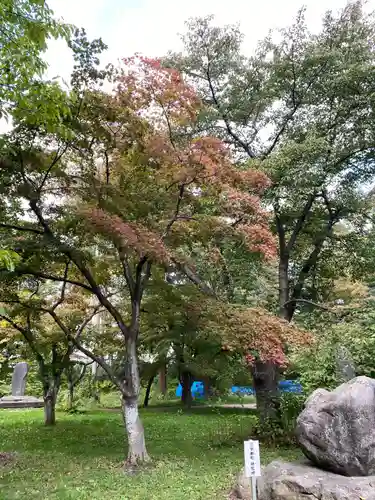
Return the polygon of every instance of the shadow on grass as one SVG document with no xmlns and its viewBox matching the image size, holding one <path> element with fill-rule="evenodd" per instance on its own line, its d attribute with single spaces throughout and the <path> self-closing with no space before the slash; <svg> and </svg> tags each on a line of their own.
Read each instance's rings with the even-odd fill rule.
<svg viewBox="0 0 375 500">
<path fill-rule="evenodd" d="M 245 415 L 243 414 L 252 415 L 256 415 L 256 410 L 251 408 L 245 408 L 235 407 L 237 408 L 218 406 L 193 406 L 190 408 L 175 405 L 168 406 L 170 405 L 164 406 L 159 405 L 157 406 L 151 406 L 147 408 L 142 408 L 142 413 L 146 414 L 155 413 L 177 413 L 197 415 Z"/>
</svg>

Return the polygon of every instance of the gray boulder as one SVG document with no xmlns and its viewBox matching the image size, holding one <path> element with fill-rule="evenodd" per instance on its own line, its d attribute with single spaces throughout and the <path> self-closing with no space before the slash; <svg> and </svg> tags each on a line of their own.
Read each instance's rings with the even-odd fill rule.
<svg viewBox="0 0 375 500">
<path fill-rule="evenodd" d="M 371 500 L 375 500 L 375 477 L 346 477 L 329 472 L 320 470 L 311 465 L 307 464 L 273 462 L 263 469 L 262 477 L 258 479 L 258 500 Z"/>
<path fill-rule="evenodd" d="M 358 377 L 341 385 L 331 392 L 321 389 L 316 390 L 307 401 L 304 409 L 297 420 L 296 434 L 300 445 L 306 457 L 319 467 L 346 476 L 364 476 L 375 475 L 375 380 L 367 377 Z"/>
</svg>

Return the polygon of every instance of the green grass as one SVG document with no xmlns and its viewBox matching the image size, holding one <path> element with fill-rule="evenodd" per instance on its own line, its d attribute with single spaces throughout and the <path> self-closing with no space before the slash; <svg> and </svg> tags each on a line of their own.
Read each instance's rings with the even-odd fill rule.
<svg viewBox="0 0 375 500">
<path fill-rule="evenodd" d="M 12 465 L 0 466 L 0 500 L 26 499 L 65 500 L 202 500 L 226 498 L 235 476 L 243 465 L 242 441 L 249 437 L 255 418 L 252 413 L 241 410 L 206 408 L 195 408 L 186 413 L 173 406 L 167 408 L 150 408 L 142 412 L 149 452 L 153 459 L 152 467 L 134 476 L 126 475 L 120 467 L 125 453 L 121 415 L 117 412 L 96 411 L 79 415 L 57 414 L 58 422 L 55 428 L 45 428 L 42 423 L 42 410 L 0 410 L 0 451 L 17 452 L 17 459 Z M 299 455 L 297 450 L 267 449 L 262 447 L 261 454 L 264 464 L 279 457 L 291 459 Z"/>
</svg>

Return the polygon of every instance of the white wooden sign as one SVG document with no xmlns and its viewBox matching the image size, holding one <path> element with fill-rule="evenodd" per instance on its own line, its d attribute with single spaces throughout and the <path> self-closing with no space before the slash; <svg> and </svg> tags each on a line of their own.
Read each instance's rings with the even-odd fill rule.
<svg viewBox="0 0 375 500">
<path fill-rule="evenodd" d="M 261 477 L 260 455 L 259 446 L 259 441 L 250 440 L 244 442 L 244 447 L 245 469 L 245 475 L 248 477 Z"/>
</svg>

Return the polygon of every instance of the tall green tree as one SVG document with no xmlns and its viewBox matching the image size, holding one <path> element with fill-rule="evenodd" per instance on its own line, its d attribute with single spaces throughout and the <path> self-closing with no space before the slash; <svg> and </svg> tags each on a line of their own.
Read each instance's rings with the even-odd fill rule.
<svg viewBox="0 0 375 500">
<path fill-rule="evenodd" d="M 201 117 L 201 128 L 222 138 L 237 154 L 238 168 L 242 170 L 255 165 L 270 176 L 273 184 L 267 192 L 268 208 L 272 207 L 273 227 L 278 239 L 278 311 L 281 317 L 291 322 L 297 307 L 301 307 L 313 285 L 320 279 L 323 258 L 334 253 L 338 247 L 347 248 L 347 259 L 355 260 L 355 253 L 350 243 L 363 229 L 368 212 L 367 200 L 361 189 L 363 184 L 373 179 L 375 172 L 374 83 L 375 71 L 373 46 L 375 38 L 374 16 L 363 13 L 362 2 L 350 2 L 338 15 L 328 11 L 323 19 L 321 31 L 317 34 L 309 33 L 302 9 L 293 25 L 281 31 L 277 43 L 271 35 L 259 44 L 252 58 L 241 54 L 242 35 L 236 27 L 215 27 L 211 17 L 190 20 L 183 38 L 185 49 L 182 54 L 169 54 L 166 63 L 179 69 L 196 90 L 209 109 Z M 268 418 L 275 414 L 278 402 L 272 403 L 277 391 L 278 368 L 272 363 L 255 362 L 253 369 L 255 388 L 268 388 L 258 392 L 268 399 L 267 404 L 259 403 L 263 408 L 268 408 Z M 338 234 L 336 229 L 343 220 L 349 229 L 346 235 Z"/>
</svg>

